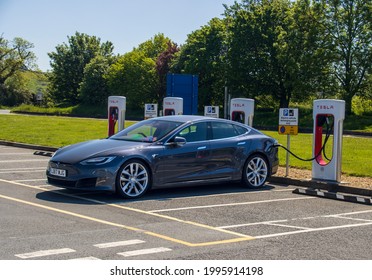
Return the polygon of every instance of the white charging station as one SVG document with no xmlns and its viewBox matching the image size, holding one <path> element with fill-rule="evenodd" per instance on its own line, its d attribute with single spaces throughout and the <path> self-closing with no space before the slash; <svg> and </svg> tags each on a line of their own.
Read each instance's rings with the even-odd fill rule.
<svg viewBox="0 0 372 280">
<path fill-rule="evenodd" d="M 219 106 L 204 106 L 204 116 L 210 117 L 219 118 Z"/>
<path fill-rule="evenodd" d="M 345 100 L 321 99 L 319 100 L 314 100 L 313 105 L 313 118 L 314 122 L 313 137 L 313 157 L 315 158 L 312 162 L 312 180 L 321 180 L 339 182 L 341 181 L 342 144 L 343 132 L 343 123 L 345 116 Z M 326 129 L 324 136 L 324 128 Z"/>
<path fill-rule="evenodd" d="M 232 98 L 230 104 L 230 114 L 231 120 L 246 124 L 250 126 L 254 125 L 253 124 L 254 108 L 254 101 L 253 99 L 241 98 Z"/>
<path fill-rule="evenodd" d="M 108 136 L 110 136 L 124 129 L 125 125 L 125 121 L 126 101 L 126 97 L 120 96 L 109 96 L 108 101 Z"/>
<path fill-rule="evenodd" d="M 183 98 L 177 97 L 167 97 L 163 99 L 163 114 L 164 116 L 171 115 L 183 115 Z"/>
</svg>

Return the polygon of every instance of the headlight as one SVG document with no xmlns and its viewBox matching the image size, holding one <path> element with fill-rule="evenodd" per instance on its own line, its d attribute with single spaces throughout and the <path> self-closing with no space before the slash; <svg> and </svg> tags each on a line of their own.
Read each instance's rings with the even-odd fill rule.
<svg viewBox="0 0 372 280">
<path fill-rule="evenodd" d="M 98 157 L 85 160 L 80 162 L 80 164 L 85 165 L 100 165 L 108 163 L 115 159 L 115 156 L 111 156 L 113 157 Z"/>
</svg>

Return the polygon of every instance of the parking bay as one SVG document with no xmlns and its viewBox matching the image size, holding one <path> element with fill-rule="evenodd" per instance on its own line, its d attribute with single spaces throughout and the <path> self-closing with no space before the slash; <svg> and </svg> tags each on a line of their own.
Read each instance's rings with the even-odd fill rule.
<svg viewBox="0 0 372 280">
<path fill-rule="evenodd" d="M 298 195 L 291 193 L 295 186 L 281 186 L 269 184 L 262 191 L 247 190 L 236 184 L 230 184 L 158 190 L 151 191 L 143 198 L 136 200 L 124 200 L 113 194 L 99 192 L 71 191 L 52 187 L 46 183 L 45 173 L 48 157 L 34 155 L 32 150 L 4 146 L 0 146 L 0 202 L 2 214 L 0 220 L 2 226 L 0 232 L 2 247 L 7 247 L 0 259 L 16 259 L 28 253 L 67 248 L 61 255 L 40 256 L 35 254 L 35 258 L 77 258 L 90 257 L 108 259 L 134 258 L 165 259 L 371 259 L 372 253 L 371 246 L 372 210 L 369 206 Z M 103 253 L 93 245 L 106 244 L 118 244 L 119 248 L 107 246 Z M 126 253 L 140 250 L 143 254 Z"/>
</svg>

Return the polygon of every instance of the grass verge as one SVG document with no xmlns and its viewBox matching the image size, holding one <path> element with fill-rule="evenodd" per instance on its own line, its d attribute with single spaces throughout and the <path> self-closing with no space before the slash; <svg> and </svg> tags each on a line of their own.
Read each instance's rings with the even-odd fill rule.
<svg viewBox="0 0 372 280">
<path fill-rule="evenodd" d="M 62 117 L 46 116 L 16 115 L 0 115 L 0 140 L 40 145 L 51 147 L 59 147 L 83 141 L 103 138 L 107 137 L 107 120 Z M 356 176 L 372 176 L 372 144 L 372 138 L 361 138 L 344 136 L 343 141 L 343 148 L 342 171 L 346 174 Z M 291 136 L 291 151 L 303 158 L 312 158 L 312 134 L 300 134 L 296 136 Z M 311 162 L 304 162 L 290 156 L 290 165 L 294 167 L 306 169 L 311 169 Z M 263 132 L 279 140 L 279 144 L 286 145 L 287 141 L 286 135 L 280 135 L 276 132 L 268 131 Z M 280 165 L 285 165 L 285 157 L 286 153 L 283 149 L 279 149 Z M 126 126 L 131 126 L 134 122 L 130 121 L 126 121 Z M 333 141 L 332 137 L 329 141 Z"/>
<path fill-rule="evenodd" d="M 65 117 L 45 116 L 21 115 L 0 115 L 0 139 L 2 140 L 39 145 L 51 147 L 59 147 L 68 145 L 79 142 L 95 139 L 101 139 L 107 137 L 107 120 L 76 118 Z M 126 127 L 134 123 L 130 121 L 126 121 Z"/>
</svg>

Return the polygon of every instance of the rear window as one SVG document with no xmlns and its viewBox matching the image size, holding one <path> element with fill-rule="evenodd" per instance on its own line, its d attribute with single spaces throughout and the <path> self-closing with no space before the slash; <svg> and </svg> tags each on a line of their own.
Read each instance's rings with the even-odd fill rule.
<svg viewBox="0 0 372 280">
<path fill-rule="evenodd" d="M 235 125 L 234 126 L 237 131 L 238 135 L 241 135 L 247 133 L 248 131 L 247 129 L 241 126 Z"/>
</svg>

